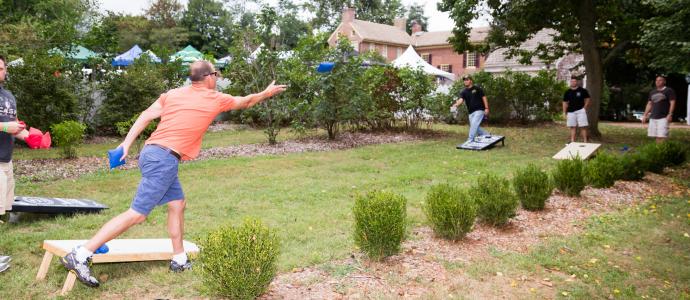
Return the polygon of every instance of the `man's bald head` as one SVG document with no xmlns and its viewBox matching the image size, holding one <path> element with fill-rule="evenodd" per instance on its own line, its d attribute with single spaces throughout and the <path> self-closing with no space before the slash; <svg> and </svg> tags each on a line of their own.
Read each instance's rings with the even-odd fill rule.
<svg viewBox="0 0 690 300">
<path fill-rule="evenodd" d="M 190 80 L 193 82 L 198 82 L 203 81 L 206 76 L 214 71 L 213 65 L 209 62 L 204 60 L 194 61 L 190 66 Z"/>
</svg>

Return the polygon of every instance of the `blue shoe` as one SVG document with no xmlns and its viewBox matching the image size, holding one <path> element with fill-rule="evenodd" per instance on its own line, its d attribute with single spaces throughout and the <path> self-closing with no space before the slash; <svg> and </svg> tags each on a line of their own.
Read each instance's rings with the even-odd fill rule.
<svg viewBox="0 0 690 300">
<path fill-rule="evenodd" d="M 99 287 L 99 281 L 95 277 L 91 275 L 92 273 L 90 266 L 91 264 L 91 258 L 89 257 L 86 262 L 81 262 L 76 259 L 76 254 L 75 250 L 73 250 L 65 256 L 60 258 L 60 261 L 65 268 L 76 275 L 77 279 L 86 285 L 90 287 Z"/>
<path fill-rule="evenodd" d="M 177 273 L 183 272 L 183 271 L 187 270 L 191 270 L 192 266 L 192 264 L 190 260 L 188 259 L 185 264 L 178 264 L 176 261 L 172 260 L 170 261 L 170 265 L 169 267 L 170 271 Z"/>
</svg>

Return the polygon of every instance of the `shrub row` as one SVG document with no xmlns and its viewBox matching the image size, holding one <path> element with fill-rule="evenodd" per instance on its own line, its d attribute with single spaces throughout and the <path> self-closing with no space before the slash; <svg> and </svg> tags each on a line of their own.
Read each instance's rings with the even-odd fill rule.
<svg viewBox="0 0 690 300">
<path fill-rule="evenodd" d="M 532 164 L 516 171 L 512 181 L 493 175 L 482 175 L 471 188 L 462 188 L 448 184 L 439 184 L 432 187 L 427 194 L 422 208 L 434 232 L 440 237 L 451 240 L 460 240 L 471 231 L 477 219 L 493 226 L 505 225 L 515 215 L 519 203 L 525 210 L 542 210 L 554 187 L 568 195 L 577 196 L 586 184 L 598 187 L 609 187 L 618 179 L 633 180 L 641 179 L 646 171 L 661 172 L 665 167 L 684 163 L 688 154 L 688 147 L 678 142 L 669 142 L 662 144 L 651 144 L 640 147 L 637 151 L 620 156 L 603 152 L 587 163 L 578 158 L 560 161 L 552 173 L 551 180 L 548 174 Z M 280 244 L 274 231 L 256 220 L 249 219 L 238 227 L 226 226 L 209 233 L 201 243 L 201 252 L 199 257 L 204 285 L 214 293 L 234 299 L 251 299 L 262 294 L 275 275 L 277 258 Z M 353 209 L 354 221 L 353 236 L 355 244 L 372 260 L 381 260 L 399 252 L 406 235 L 406 210 L 407 200 L 401 195 L 384 191 L 376 191 L 356 197 Z"/>
</svg>

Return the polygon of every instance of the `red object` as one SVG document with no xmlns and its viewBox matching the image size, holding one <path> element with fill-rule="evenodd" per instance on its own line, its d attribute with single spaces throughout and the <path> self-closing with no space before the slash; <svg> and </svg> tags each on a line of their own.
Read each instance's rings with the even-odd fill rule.
<svg viewBox="0 0 690 300">
<path fill-rule="evenodd" d="M 46 149 L 50 148 L 51 144 L 52 144 L 52 140 L 51 136 L 49 132 L 46 132 L 42 137 L 42 138 L 40 146 L 41 149 Z"/>
</svg>

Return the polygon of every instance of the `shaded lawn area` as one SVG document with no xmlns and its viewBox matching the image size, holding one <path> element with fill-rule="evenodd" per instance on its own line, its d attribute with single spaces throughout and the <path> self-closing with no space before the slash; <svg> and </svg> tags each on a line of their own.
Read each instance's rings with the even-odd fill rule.
<svg viewBox="0 0 690 300">
<path fill-rule="evenodd" d="M 202 161 L 184 164 L 180 167 L 180 178 L 188 200 L 185 229 L 187 240 L 198 241 L 207 232 L 227 223 L 236 224 L 247 216 L 257 217 L 277 230 L 283 246 L 278 269 L 284 272 L 296 267 L 316 264 L 345 257 L 355 250 L 351 237 L 352 218 L 351 209 L 354 195 L 374 189 L 388 189 L 408 197 L 408 213 L 410 225 L 417 226 L 425 222 L 419 206 L 431 184 L 445 182 L 467 186 L 473 183 L 477 175 L 489 172 L 508 177 L 515 169 L 532 162 L 544 167 L 553 165 L 552 155 L 562 148 L 568 133 L 563 127 L 550 125 L 528 128 L 488 128 L 492 133 L 507 135 L 506 146 L 483 152 L 461 151 L 455 149 L 455 145 L 466 138 L 466 127 L 438 125 L 437 129 L 452 132 L 449 137 L 436 140 L 370 146 L 342 151 L 338 151 Z M 128 208 L 140 177 L 137 170 L 109 173 L 97 173 L 76 179 L 37 184 L 19 183 L 15 194 L 96 199 L 112 208 L 99 215 L 79 215 L 71 217 L 38 218 L 30 221 L 0 226 L 0 253 L 13 255 L 12 269 L 0 275 L 0 297 L 38 298 L 53 297 L 60 288 L 66 273 L 54 259 L 46 281 L 35 283 L 34 278 L 42 257 L 41 242 L 46 239 L 84 239 L 89 237 L 107 220 Z M 118 295 L 125 298 L 184 297 L 197 297 L 201 294 L 200 279 L 192 272 L 174 275 L 167 271 L 167 262 L 95 265 L 95 272 L 109 278 L 99 289 L 90 289 L 78 284 L 69 297 L 80 298 L 98 298 Z M 166 209 L 157 208 L 146 222 L 131 229 L 121 238 L 166 238 Z M 643 130 L 603 126 L 606 148 L 619 150 L 622 145 L 635 145 L 645 141 Z M 237 132 L 236 137 L 220 135 L 218 143 L 241 143 L 252 140 L 263 141 L 260 130 Z M 690 131 L 675 131 L 674 138 L 690 141 Z M 209 135 L 208 143 L 215 139 Z"/>
</svg>

